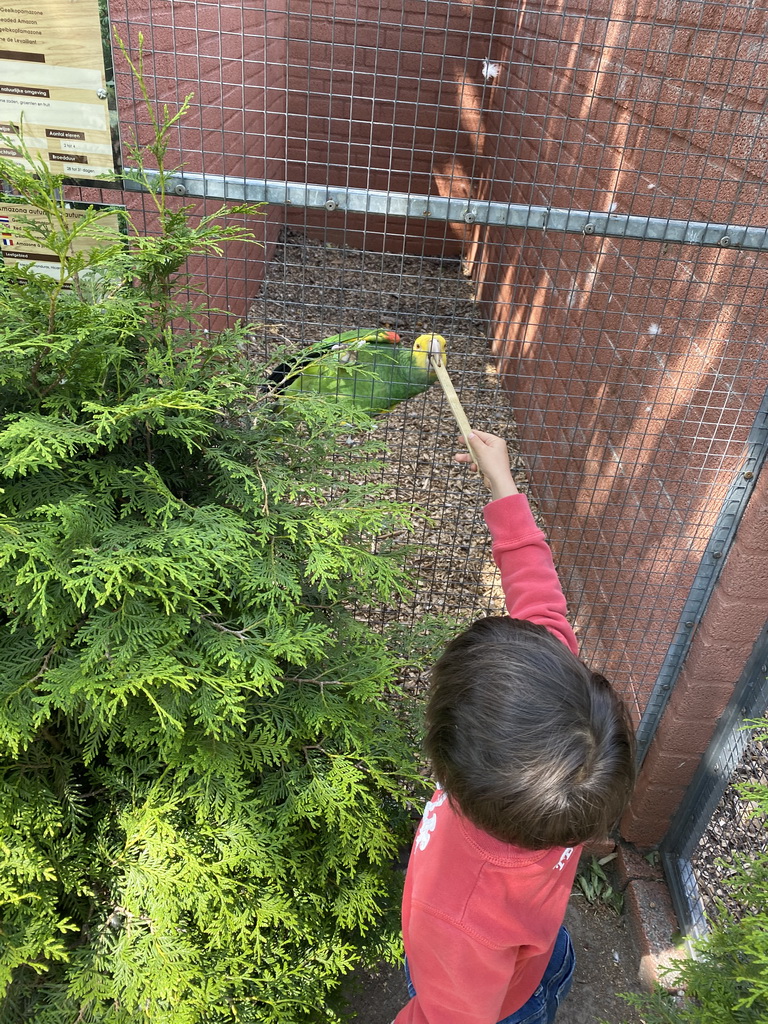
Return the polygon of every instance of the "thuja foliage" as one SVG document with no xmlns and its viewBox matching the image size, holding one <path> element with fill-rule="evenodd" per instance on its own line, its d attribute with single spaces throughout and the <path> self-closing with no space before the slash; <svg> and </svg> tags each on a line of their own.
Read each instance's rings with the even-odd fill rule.
<svg viewBox="0 0 768 1024">
<path fill-rule="evenodd" d="M 381 453 L 369 422 L 358 411 L 312 395 L 277 404 L 261 390 L 265 370 L 245 360 L 242 327 L 207 337 L 185 295 L 184 261 L 242 233 L 216 215 L 199 219 L 166 195 L 165 144 L 177 115 L 159 115 L 151 155 L 159 177 L 139 173 L 155 202 L 160 233 L 146 238 L 129 225 L 126 239 L 110 235 L 96 209 L 67 221 L 60 180 L 39 163 L 0 162 L 0 177 L 13 186 L 1 201 L 31 203 L 44 217 L 25 229 L 58 256 L 62 273 L 48 277 L 16 267 L 0 271 L 0 896 L 0 1019 L 7 1024 L 165 1024 L 333 1021 L 328 996 L 353 963 L 393 950 L 397 932 L 396 850 L 410 833 L 408 799 L 419 776 L 412 742 L 388 698 L 399 656 L 347 608 L 392 600 L 409 586 L 398 553 L 373 540 L 409 525 L 411 513 L 371 484 L 357 484 L 348 470 Z M 102 232 L 100 248 L 80 251 L 78 238 Z"/>
<path fill-rule="evenodd" d="M 674 998 L 660 988 L 653 995 L 625 997 L 640 1010 L 645 1024 L 768 1024 L 768 849 L 750 856 L 736 855 L 728 866 L 730 876 L 724 885 L 730 897 L 727 904 L 721 900 L 711 921 L 709 933 L 695 944 L 694 957 L 672 963 L 670 982 L 683 990 L 684 996 Z M 768 784 L 756 782 L 738 787 L 741 796 L 749 802 L 750 812 L 765 823 L 768 819 Z M 768 730 L 768 721 L 762 721 L 761 727 Z M 768 733 L 759 737 L 768 741 Z"/>
</svg>

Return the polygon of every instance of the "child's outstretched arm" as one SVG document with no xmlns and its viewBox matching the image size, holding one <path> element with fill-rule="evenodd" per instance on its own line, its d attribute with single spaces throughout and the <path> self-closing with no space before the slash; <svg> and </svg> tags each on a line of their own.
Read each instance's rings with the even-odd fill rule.
<svg viewBox="0 0 768 1024">
<path fill-rule="evenodd" d="M 491 492 L 492 502 L 485 507 L 484 515 L 493 540 L 493 557 L 500 570 L 508 615 L 545 626 L 574 653 L 578 655 L 578 643 L 566 616 L 567 606 L 545 536 L 534 520 L 526 497 L 518 492 L 513 479 L 506 442 L 495 435 L 475 430 L 469 438 L 475 458 L 474 463 L 468 454 L 460 453 L 455 456 L 456 461 L 468 464 L 482 474 L 485 483 Z"/>
</svg>

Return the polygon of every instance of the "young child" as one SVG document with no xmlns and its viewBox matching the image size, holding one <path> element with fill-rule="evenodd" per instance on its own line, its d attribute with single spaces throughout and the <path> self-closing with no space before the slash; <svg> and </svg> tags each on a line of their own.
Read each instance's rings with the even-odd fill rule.
<svg viewBox="0 0 768 1024">
<path fill-rule="evenodd" d="M 402 917 L 409 1001 L 393 1024 L 550 1024 L 570 987 L 575 961 L 570 938 L 562 923 L 584 841 L 605 836 L 625 808 L 634 780 L 633 732 L 625 707 L 605 679 L 579 661 L 576 638 L 566 619 L 566 605 L 548 546 L 512 476 L 505 441 L 477 430 L 470 437 L 474 460 L 466 453 L 455 457 L 479 470 L 493 497 L 484 512 L 504 590 L 508 615 L 480 619 L 449 643 L 434 668 L 427 711 L 426 749 L 440 786 L 427 805 L 412 849 L 405 886 Z"/>
</svg>

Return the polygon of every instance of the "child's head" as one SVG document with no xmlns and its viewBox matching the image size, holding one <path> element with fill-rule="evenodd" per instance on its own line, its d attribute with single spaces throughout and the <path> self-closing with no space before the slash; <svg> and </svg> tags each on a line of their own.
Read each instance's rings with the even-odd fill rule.
<svg viewBox="0 0 768 1024">
<path fill-rule="evenodd" d="M 499 839 L 530 849 L 576 845 L 589 839 L 604 838 L 625 809 L 634 781 L 634 736 L 625 705 L 602 676 L 592 672 L 544 627 L 501 616 L 481 619 L 451 641 L 434 667 L 427 713 L 426 747 L 436 776 L 458 808 L 476 826 Z"/>
</svg>

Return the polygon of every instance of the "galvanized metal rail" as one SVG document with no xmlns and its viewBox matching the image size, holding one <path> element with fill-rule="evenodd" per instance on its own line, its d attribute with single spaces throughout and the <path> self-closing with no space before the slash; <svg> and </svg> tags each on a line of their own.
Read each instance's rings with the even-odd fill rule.
<svg viewBox="0 0 768 1024">
<path fill-rule="evenodd" d="M 238 202 L 266 203 L 342 213 L 348 212 L 471 224 L 483 224 L 637 240 L 691 244 L 741 250 L 768 251 L 768 227 L 694 221 L 532 205 L 413 194 L 369 189 L 331 186 L 203 173 L 184 172 L 173 176 L 167 187 L 180 196 Z M 123 186 L 126 191 L 144 191 L 136 182 L 126 181 Z"/>
</svg>

